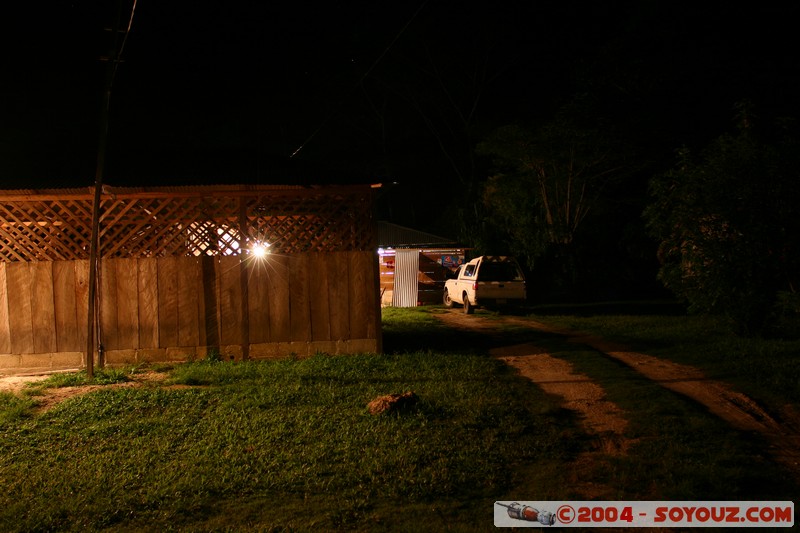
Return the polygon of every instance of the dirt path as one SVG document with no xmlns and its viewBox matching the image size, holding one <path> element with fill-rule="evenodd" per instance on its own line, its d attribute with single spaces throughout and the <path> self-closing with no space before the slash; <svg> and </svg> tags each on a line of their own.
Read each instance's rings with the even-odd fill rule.
<svg viewBox="0 0 800 533">
<path fill-rule="evenodd" d="M 491 355 L 518 370 L 520 374 L 535 383 L 547 393 L 561 398 L 562 406 L 577 413 L 581 424 L 588 435 L 592 436 L 594 444 L 589 450 L 579 454 L 571 464 L 570 471 L 564 473 L 569 479 L 569 485 L 583 498 L 589 500 L 614 500 L 614 489 L 585 474 L 591 471 L 603 457 L 623 454 L 633 442 L 624 435 L 628 422 L 622 410 L 615 404 L 607 399 L 605 391 L 587 376 L 575 371 L 569 362 L 553 357 L 535 344 L 526 343 L 516 345 L 495 347 L 490 350 Z M 485 320 L 480 317 L 452 310 L 436 316 L 453 327 L 483 332 L 487 334 L 500 337 L 497 320 Z"/>
<path fill-rule="evenodd" d="M 709 411 L 738 429 L 755 432 L 763 436 L 770 445 L 769 454 L 800 478 L 800 413 L 788 408 L 779 414 L 779 419 L 767 412 L 749 397 L 732 389 L 728 384 L 706 378 L 700 370 L 629 350 L 596 337 L 551 327 L 533 320 L 516 317 L 503 317 L 487 320 L 475 315 L 467 316 L 456 309 L 436 316 L 446 323 L 459 328 L 498 333 L 498 327 L 507 324 L 526 327 L 563 336 L 569 341 L 585 345 L 623 363 L 644 376 L 707 407 Z M 608 442 L 605 453 L 621 453 L 631 443 L 624 440 L 625 423 L 620 409 L 606 399 L 603 390 L 586 376 L 575 374 L 569 364 L 553 357 L 532 345 L 521 345 L 491 349 L 491 353 L 519 370 L 522 375 L 537 383 L 546 391 L 564 397 L 564 407 L 578 412 L 588 433 Z"/>
<path fill-rule="evenodd" d="M 518 370 L 520 374 L 534 382 L 547 393 L 561 398 L 563 407 L 577 413 L 586 433 L 592 437 L 594 445 L 589 450 L 578 455 L 571 465 L 571 472 L 566 473 L 570 478 L 569 483 L 583 498 L 597 500 L 614 500 L 613 488 L 597 481 L 586 475 L 604 456 L 624 454 L 632 442 L 624 436 L 628 422 L 620 407 L 606 399 L 605 391 L 585 375 L 575 372 L 570 363 L 551 356 L 544 350 L 530 343 L 511 346 L 490 349 L 492 355 Z"/>
</svg>

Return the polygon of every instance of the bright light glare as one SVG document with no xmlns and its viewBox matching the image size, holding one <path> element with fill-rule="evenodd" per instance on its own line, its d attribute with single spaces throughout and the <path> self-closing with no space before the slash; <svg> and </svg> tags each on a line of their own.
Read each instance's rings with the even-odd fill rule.
<svg viewBox="0 0 800 533">
<path fill-rule="evenodd" d="M 265 243 L 257 243 L 252 246 L 251 251 L 254 257 L 259 258 L 264 258 L 269 252 L 269 244 Z"/>
</svg>

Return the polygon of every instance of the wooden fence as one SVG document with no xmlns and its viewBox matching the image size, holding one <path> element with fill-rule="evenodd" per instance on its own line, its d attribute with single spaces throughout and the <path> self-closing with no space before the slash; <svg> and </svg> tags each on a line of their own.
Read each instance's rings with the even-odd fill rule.
<svg viewBox="0 0 800 533">
<path fill-rule="evenodd" d="M 138 191 L 108 196 L 97 289 L 99 337 L 106 363 L 125 363 L 201 358 L 216 350 L 225 359 L 277 357 L 293 354 L 374 352 L 381 350 L 377 255 L 372 245 L 370 204 L 364 201 L 364 190 L 346 189 L 358 199 L 354 202 L 339 189 L 313 191 L 313 195 L 294 190 L 205 190 L 201 188 L 175 195 L 174 191 Z M 84 258 L 86 197 L 25 194 L 0 196 L 0 368 L 81 366 L 84 359 L 88 332 L 89 260 Z M 263 257 L 252 252 L 252 243 L 270 245 Z M 79 213 L 77 225 L 64 213 Z"/>
</svg>

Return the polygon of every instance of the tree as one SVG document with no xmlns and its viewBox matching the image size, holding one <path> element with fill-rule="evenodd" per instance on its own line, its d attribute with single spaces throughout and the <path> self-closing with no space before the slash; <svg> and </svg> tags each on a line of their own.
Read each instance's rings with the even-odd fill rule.
<svg viewBox="0 0 800 533">
<path fill-rule="evenodd" d="M 659 240 L 660 279 L 666 287 L 688 302 L 690 310 L 702 313 L 719 313 L 730 317 L 740 334 L 756 334 L 765 332 L 779 300 L 797 294 L 800 257 L 797 240 L 800 229 L 795 211 L 800 194 L 796 143 L 787 140 L 767 141 L 758 138 L 752 130 L 752 117 L 744 112 L 738 133 L 722 135 L 695 159 L 688 150 L 680 150 L 677 164 L 673 169 L 654 178 L 651 183 L 651 203 L 643 213 L 651 234 Z"/>
<path fill-rule="evenodd" d="M 493 132 L 489 138 L 478 146 L 479 152 L 493 157 L 498 171 L 489 178 L 485 186 L 483 198 L 493 225 L 502 235 L 516 254 L 526 259 L 530 266 L 550 250 L 569 250 L 587 217 L 596 205 L 609 181 L 619 177 L 626 168 L 625 151 L 612 135 L 610 129 L 580 123 L 574 110 L 568 110 L 534 132 L 518 126 L 505 126 Z"/>
</svg>

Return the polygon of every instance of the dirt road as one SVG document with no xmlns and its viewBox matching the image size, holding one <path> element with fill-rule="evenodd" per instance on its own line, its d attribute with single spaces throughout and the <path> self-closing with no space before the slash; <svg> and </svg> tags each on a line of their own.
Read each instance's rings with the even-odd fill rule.
<svg viewBox="0 0 800 533">
<path fill-rule="evenodd" d="M 455 309 L 435 316 L 450 326 L 500 336 L 501 328 L 506 325 L 529 327 L 538 331 L 560 335 L 570 342 L 579 343 L 621 362 L 642 375 L 666 388 L 688 397 L 704 406 L 713 414 L 740 430 L 756 432 L 764 437 L 770 445 L 769 453 L 800 480 L 800 414 L 788 408 L 776 415 L 770 414 L 749 397 L 732 389 L 728 384 L 706 378 L 699 369 L 628 350 L 599 338 L 549 326 L 531 319 L 511 316 L 486 318 L 479 315 L 466 315 Z M 568 362 L 555 358 L 531 343 L 493 348 L 491 354 L 517 369 L 524 376 L 535 382 L 547 392 L 562 397 L 564 407 L 577 412 L 588 434 L 595 435 L 600 443 L 597 452 L 609 454 L 623 453 L 631 443 L 625 437 L 624 431 L 627 423 L 620 408 L 606 399 L 604 390 L 587 376 L 575 372 Z"/>
</svg>

